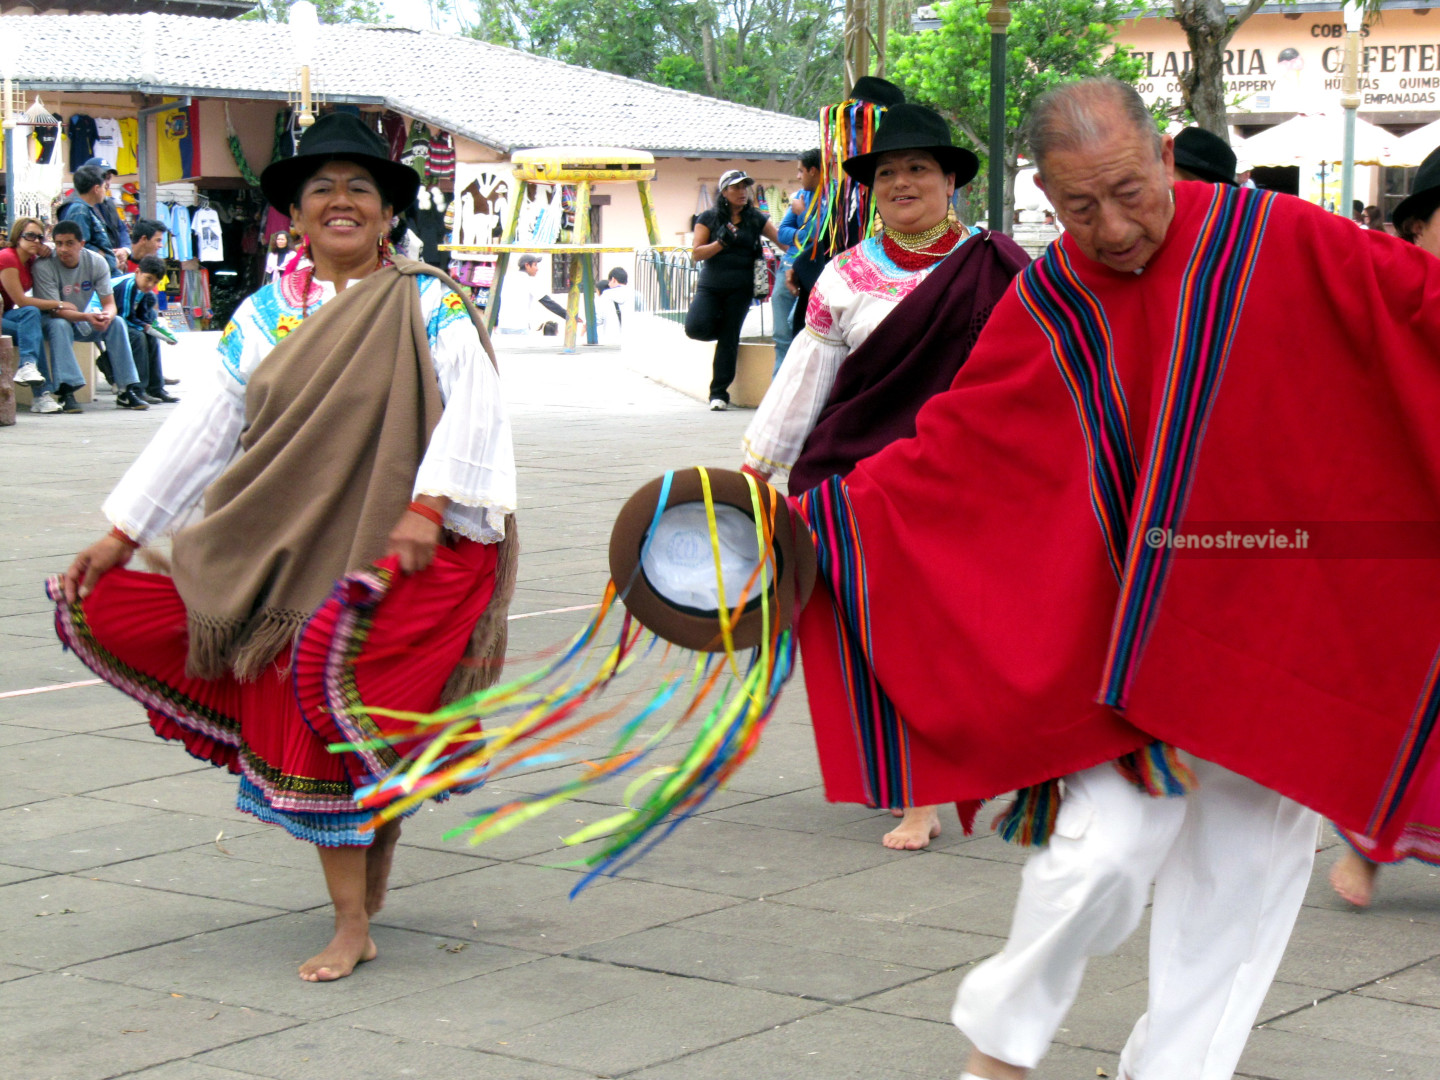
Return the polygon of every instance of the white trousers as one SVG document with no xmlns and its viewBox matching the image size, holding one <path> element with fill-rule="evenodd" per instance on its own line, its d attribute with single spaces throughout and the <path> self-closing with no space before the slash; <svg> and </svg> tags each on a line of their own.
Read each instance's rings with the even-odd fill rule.
<svg viewBox="0 0 1440 1080">
<path fill-rule="evenodd" d="M 1032 1068 L 1041 1060 L 1076 996 L 1088 958 L 1114 951 L 1137 927 L 1154 883 L 1147 1012 L 1136 1023 L 1120 1059 L 1123 1080 L 1230 1080 L 1286 946 L 1311 875 L 1318 822 L 1315 812 L 1216 764 L 1188 757 L 1200 787 L 1182 798 L 1152 798 L 1140 792 L 1108 763 L 1067 777 L 1065 794 L 1051 842 L 1027 861 L 1009 939 L 1002 952 L 980 964 L 961 984 L 951 1019 L 982 1053 L 1019 1067 Z"/>
</svg>

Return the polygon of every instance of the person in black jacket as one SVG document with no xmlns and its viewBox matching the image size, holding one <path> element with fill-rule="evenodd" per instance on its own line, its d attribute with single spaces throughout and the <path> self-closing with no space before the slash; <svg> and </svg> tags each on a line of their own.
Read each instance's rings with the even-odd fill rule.
<svg viewBox="0 0 1440 1080">
<path fill-rule="evenodd" d="M 778 244 L 778 231 L 775 224 L 751 202 L 754 181 L 741 170 L 729 170 L 719 178 L 715 207 L 700 214 L 694 229 L 692 260 L 702 264 L 697 289 L 685 319 L 685 335 L 695 340 L 716 342 L 708 404 L 712 411 L 724 411 L 729 405 L 728 386 L 734 380 L 742 322 L 754 299 L 754 263 L 762 254 L 762 236 Z"/>
</svg>

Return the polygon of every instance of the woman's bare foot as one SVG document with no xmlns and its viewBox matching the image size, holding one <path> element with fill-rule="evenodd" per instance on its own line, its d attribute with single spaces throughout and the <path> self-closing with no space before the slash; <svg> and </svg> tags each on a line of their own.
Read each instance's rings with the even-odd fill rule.
<svg viewBox="0 0 1440 1080">
<path fill-rule="evenodd" d="M 1331 870 L 1330 881 L 1337 894 L 1345 901 L 1357 907 L 1367 907 L 1371 903 L 1378 865 L 1351 851 L 1347 851 Z"/>
<path fill-rule="evenodd" d="M 376 947 L 368 932 L 368 924 L 350 923 L 344 926 L 337 926 L 335 934 L 328 946 L 319 954 L 303 963 L 299 969 L 300 979 L 311 982 L 332 981 L 349 976 L 359 963 L 374 959 L 378 953 Z"/>
<path fill-rule="evenodd" d="M 395 848 L 401 832 L 401 822 L 392 820 L 376 830 L 374 842 L 366 851 L 366 891 L 365 908 L 368 915 L 373 916 L 383 908 L 388 890 L 388 881 L 393 863 Z"/>
<path fill-rule="evenodd" d="M 927 847 L 932 839 L 939 836 L 941 832 L 936 806 L 911 807 L 905 810 L 901 823 L 884 835 L 882 842 L 888 848 L 900 850 L 918 850 Z"/>
</svg>

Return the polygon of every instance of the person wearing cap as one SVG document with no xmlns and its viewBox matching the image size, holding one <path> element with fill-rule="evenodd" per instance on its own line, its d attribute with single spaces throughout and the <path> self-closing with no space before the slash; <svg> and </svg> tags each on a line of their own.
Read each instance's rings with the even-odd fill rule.
<svg viewBox="0 0 1440 1080">
<path fill-rule="evenodd" d="M 1320 814 L 1385 846 L 1397 839 L 1439 763 L 1440 564 L 1432 543 L 1440 514 L 1440 259 L 1295 198 L 1231 185 L 1174 181 L 1174 151 L 1134 87 L 1112 79 L 1088 79 L 1047 90 L 1026 115 L 1022 138 L 1066 232 L 1013 280 L 951 386 L 920 410 L 914 438 L 897 440 L 801 496 L 821 578 L 797 626 L 828 799 L 864 803 L 878 786 L 911 785 L 917 802 L 959 802 L 968 818 L 982 801 L 1015 793 L 996 819 L 1001 837 L 1030 846 L 1005 947 L 966 972 L 950 1018 L 972 1044 L 961 1080 L 1020 1080 L 1039 1067 L 1080 992 L 1088 960 L 1114 952 L 1150 917 L 1148 998 L 1112 1073 L 1127 1080 L 1223 1080 L 1235 1072 L 1310 884 Z"/>
<path fill-rule="evenodd" d="M 1440 769 L 1431 774 L 1406 823 L 1398 836 L 1382 845 L 1360 832 L 1342 827 L 1336 829 L 1351 847 L 1331 869 L 1330 884 L 1341 898 L 1357 907 L 1366 907 L 1371 903 L 1379 867 L 1412 858 L 1433 865 L 1440 865 Z M 1440 260 L 1440 147 L 1426 156 L 1416 173 L 1411 192 L 1393 211 L 1392 220 L 1398 236 Z"/>
<path fill-rule="evenodd" d="M 1176 180 L 1190 180 L 1208 183 L 1235 185 L 1236 154 L 1223 139 L 1208 130 L 1197 127 L 1184 128 L 1173 138 L 1174 172 Z"/>
<path fill-rule="evenodd" d="M 722 411 L 729 407 L 729 385 L 734 381 L 742 324 L 755 299 L 754 282 L 754 262 L 762 256 L 762 237 L 778 243 L 777 226 L 752 203 L 754 180 L 739 169 L 725 171 L 718 180 L 715 206 L 699 215 L 695 225 L 691 255 L 693 261 L 702 264 L 695 293 L 685 319 L 685 334 L 693 340 L 716 342 L 708 398 L 711 411 Z"/>
<path fill-rule="evenodd" d="M 112 276 L 118 273 L 121 264 L 117 258 L 117 246 L 113 238 L 102 207 L 106 202 L 106 178 L 102 168 L 94 165 L 84 165 L 73 174 L 74 192 L 61 204 L 57 217 L 59 221 L 73 221 L 80 228 L 85 248 L 96 253 L 104 260 Z M 121 247 L 121 251 L 128 256 L 128 251 Z"/>
<path fill-rule="evenodd" d="M 851 179 L 871 190 L 884 229 L 829 261 L 810 292 L 804 330 L 798 335 L 786 363 L 773 380 L 743 439 L 743 468 L 764 479 L 788 474 L 790 495 L 799 495 L 831 475 L 845 475 L 856 462 L 896 439 L 912 436 L 920 406 L 952 383 L 987 316 L 1029 258 L 1009 236 L 961 224 L 950 213 L 955 188 L 971 182 L 979 166 L 974 153 L 954 145 L 946 120 L 925 106 L 901 103 L 891 106 L 881 122 L 870 152 L 848 158 L 842 165 Z M 941 829 L 935 805 L 915 805 L 904 788 L 873 793 L 873 804 L 904 812 L 900 824 L 883 837 L 886 847 L 908 850 L 925 848 Z"/>
<path fill-rule="evenodd" d="M 118 204 L 111 189 L 111 180 L 119 174 L 113 164 L 101 157 L 91 157 L 84 165 L 100 169 L 104 177 L 103 193 L 104 197 L 98 208 L 106 223 L 107 231 L 121 271 L 128 272 L 127 264 L 131 257 L 138 258 L 143 256 L 135 256 L 132 250 L 131 234 L 125 225 Z"/>
<path fill-rule="evenodd" d="M 287 208 L 303 236 L 296 265 L 243 302 L 220 338 L 215 385 L 208 394 L 189 393 L 103 504 L 113 528 L 50 582 L 61 640 L 98 674 L 146 706 L 156 734 L 239 776 L 238 808 L 317 847 L 335 913 L 334 939 L 299 969 L 307 982 L 339 979 L 376 954 L 368 921 L 383 904 L 400 821 L 370 831 L 354 790 L 383 776 L 402 744 L 370 741 L 407 731 L 406 724 L 369 711 L 371 702 L 393 709 L 427 711 L 493 682 L 503 661 L 505 616 L 514 579 L 515 466 L 510 428 L 484 323 L 450 279 L 425 265 L 393 257 L 388 241 L 394 215 L 412 203 L 420 180 L 414 170 L 390 161 L 382 139 L 357 116 L 334 112 L 319 119 L 303 136 L 295 156 L 270 164 L 260 182 L 270 204 Z M 173 531 L 173 577 L 124 569 L 135 549 Z"/>
</svg>

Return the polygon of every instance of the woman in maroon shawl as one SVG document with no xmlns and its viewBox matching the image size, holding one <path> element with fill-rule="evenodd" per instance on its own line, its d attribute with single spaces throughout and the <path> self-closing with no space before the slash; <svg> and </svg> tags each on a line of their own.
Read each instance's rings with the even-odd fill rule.
<svg viewBox="0 0 1440 1080">
<path fill-rule="evenodd" d="M 970 182 L 979 167 L 975 155 L 952 144 L 947 123 L 923 105 L 897 104 L 888 109 L 869 152 L 844 161 L 844 169 L 854 180 L 871 187 L 884 230 L 831 260 L 809 296 L 805 331 L 797 337 L 744 438 L 744 469 L 765 479 L 788 471 L 790 495 L 798 495 L 832 475 L 844 475 L 860 460 L 895 440 L 914 436 L 916 413 L 931 396 L 949 388 L 994 305 L 1029 258 L 1007 236 L 964 226 L 949 215 L 955 187 Z M 923 849 L 941 831 L 935 806 L 896 808 L 904 820 L 883 838 L 886 846 L 899 849 Z"/>
</svg>

